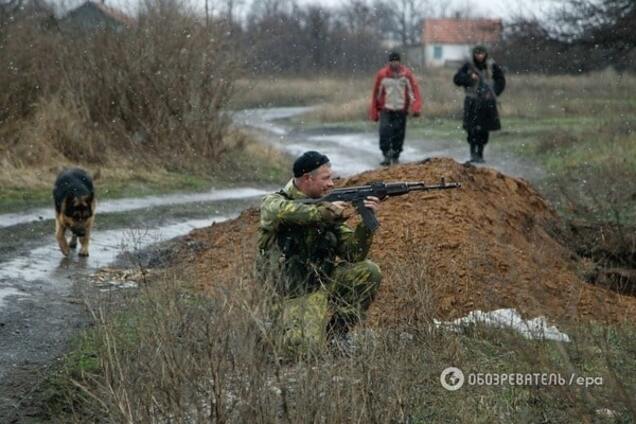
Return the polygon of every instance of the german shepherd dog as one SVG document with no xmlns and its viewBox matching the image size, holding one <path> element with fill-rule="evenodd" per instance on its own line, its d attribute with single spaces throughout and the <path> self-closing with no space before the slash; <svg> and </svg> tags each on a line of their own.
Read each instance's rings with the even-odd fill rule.
<svg viewBox="0 0 636 424">
<path fill-rule="evenodd" d="M 94 222 L 95 202 L 94 188 L 92 179 L 84 170 L 77 168 L 61 171 L 56 180 L 53 189 L 56 217 L 56 238 L 63 254 L 67 257 L 71 249 L 75 249 L 77 245 L 78 236 L 82 245 L 78 256 L 88 256 L 89 241 L 91 229 Z M 69 244 L 66 238 L 66 230 L 70 230 L 72 234 Z"/>
</svg>

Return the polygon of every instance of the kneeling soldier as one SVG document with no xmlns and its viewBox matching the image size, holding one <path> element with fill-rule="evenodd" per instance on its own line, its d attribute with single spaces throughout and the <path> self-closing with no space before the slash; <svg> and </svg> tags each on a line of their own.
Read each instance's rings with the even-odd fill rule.
<svg viewBox="0 0 636 424">
<path fill-rule="evenodd" d="M 377 265 L 366 258 L 372 243 L 373 233 L 361 222 L 354 230 L 344 223 L 348 219 L 344 202 L 304 204 L 297 200 L 322 197 L 334 187 L 330 162 L 326 156 L 314 151 L 307 151 L 294 162 L 293 171 L 294 176 L 281 191 L 266 196 L 261 205 L 258 267 L 261 277 L 273 285 L 277 294 L 284 299 L 282 309 L 285 344 L 295 350 L 324 341 L 325 329 L 333 336 L 345 335 L 364 315 L 378 289 L 382 276 Z M 368 197 L 363 203 L 376 213 L 381 203 L 377 197 Z"/>
</svg>

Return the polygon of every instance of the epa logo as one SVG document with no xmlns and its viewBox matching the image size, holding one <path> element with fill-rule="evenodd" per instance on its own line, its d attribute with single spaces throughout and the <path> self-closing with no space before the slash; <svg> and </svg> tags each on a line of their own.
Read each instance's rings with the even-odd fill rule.
<svg viewBox="0 0 636 424">
<path fill-rule="evenodd" d="M 455 391 L 459 389 L 463 386 L 465 379 L 463 372 L 459 368 L 453 367 L 448 367 L 441 372 L 440 379 L 440 383 L 446 390 L 451 391 Z"/>
</svg>

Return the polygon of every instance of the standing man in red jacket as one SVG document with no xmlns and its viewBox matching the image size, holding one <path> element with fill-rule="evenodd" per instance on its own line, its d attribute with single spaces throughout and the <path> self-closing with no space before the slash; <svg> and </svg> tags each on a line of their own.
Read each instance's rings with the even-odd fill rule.
<svg viewBox="0 0 636 424">
<path fill-rule="evenodd" d="M 405 135 L 407 114 L 410 112 L 413 117 L 419 116 L 422 104 L 418 84 L 411 70 L 400 63 L 400 54 L 396 52 L 391 52 L 388 57 L 388 64 L 377 72 L 374 85 L 369 116 L 375 122 L 380 121 L 379 130 L 379 144 L 385 159 L 379 164 L 386 166 L 399 163 L 399 157 L 402 150 Z"/>
</svg>

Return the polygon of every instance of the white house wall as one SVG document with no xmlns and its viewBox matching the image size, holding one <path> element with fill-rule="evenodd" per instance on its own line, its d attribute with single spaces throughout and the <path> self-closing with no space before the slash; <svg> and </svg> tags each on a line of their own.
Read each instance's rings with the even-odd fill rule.
<svg viewBox="0 0 636 424">
<path fill-rule="evenodd" d="M 437 66 L 444 66 L 448 62 L 454 62 L 465 61 L 470 57 L 472 45 L 437 44 L 436 44 L 430 44 L 425 46 L 424 52 L 425 56 L 425 62 L 426 66 L 436 67 Z M 434 58 L 434 51 L 436 46 L 442 47 L 442 54 L 441 58 Z"/>
</svg>

